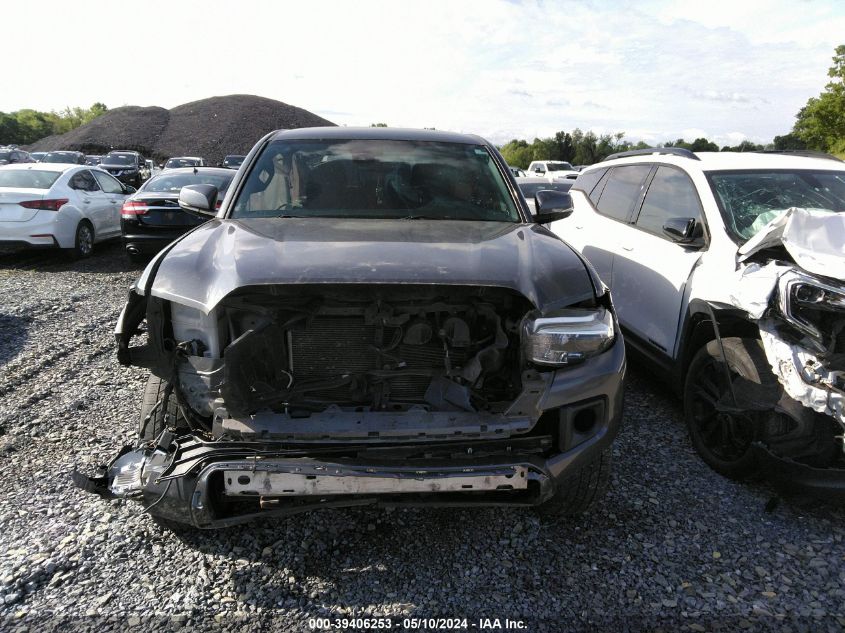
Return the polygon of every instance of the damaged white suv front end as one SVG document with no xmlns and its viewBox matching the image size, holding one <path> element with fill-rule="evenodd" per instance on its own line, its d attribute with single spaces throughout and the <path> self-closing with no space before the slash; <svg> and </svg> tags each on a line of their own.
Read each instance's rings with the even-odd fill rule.
<svg viewBox="0 0 845 633">
<path fill-rule="evenodd" d="M 739 249 L 740 271 L 731 295 L 731 303 L 758 320 L 763 347 L 772 370 L 789 396 L 806 407 L 833 418 L 840 426 L 838 441 L 840 453 L 845 453 L 845 302 L 845 214 L 815 209 L 790 208 L 767 225 Z M 766 258 L 766 250 L 783 248 L 795 264 Z M 769 259 L 762 264 L 753 260 Z"/>
<path fill-rule="evenodd" d="M 685 418 L 693 447 L 712 468 L 725 476 L 740 479 L 765 471 L 769 477 L 824 494 L 845 493 L 845 243 L 845 164 L 834 157 L 805 152 L 694 153 L 680 148 L 655 148 L 621 153 L 583 171 L 572 187 L 574 214 L 553 225 L 553 230 L 582 252 L 611 290 L 626 342 L 683 396 Z"/>
</svg>

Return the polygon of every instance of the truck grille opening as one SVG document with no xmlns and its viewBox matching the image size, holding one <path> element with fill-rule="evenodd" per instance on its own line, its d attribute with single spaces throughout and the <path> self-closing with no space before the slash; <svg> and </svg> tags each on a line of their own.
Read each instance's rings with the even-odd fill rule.
<svg viewBox="0 0 845 633">
<path fill-rule="evenodd" d="M 447 351 L 440 338 L 434 338 L 425 345 L 411 345 L 400 343 L 388 351 L 379 352 L 376 346 L 379 328 L 374 325 L 367 325 L 361 317 L 344 317 L 318 316 L 309 322 L 305 329 L 291 331 L 291 370 L 298 380 L 327 379 L 343 374 L 355 374 L 385 367 L 385 362 L 409 369 L 422 369 L 441 370 L 445 367 Z M 431 380 L 428 376 L 398 376 L 385 380 L 389 387 L 391 400 L 407 402 L 422 402 Z M 315 398 L 333 401 L 349 401 L 351 396 L 350 388 L 346 386 L 312 393 Z M 403 329 L 386 327 L 383 333 L 382 349 L 391 348 L 392 337 L 401 335 Z M 466 360 L 466 352 L 462 350 L 448 350 L 449 360 L 454 366 L 462 366 Z"/>
</svg>

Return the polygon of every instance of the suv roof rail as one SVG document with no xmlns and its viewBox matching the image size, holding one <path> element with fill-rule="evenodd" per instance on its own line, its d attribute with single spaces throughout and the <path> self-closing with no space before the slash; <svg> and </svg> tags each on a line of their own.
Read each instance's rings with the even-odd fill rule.
<svg viewBox="0 0 845 633">
<path fill-rule="evenodd" d="M 758 153 L 781 154 L 816 158 L 834 160 L 840 162 L 845 162 L 841 159 L 828 153 L 814 150 L 792 150 L 788 149 L 780 150 L 773 149 L 771 150 L 758 150 Z"/>
<path fill-rule="evenodd" d="M 688 158 L 695 160 L 701 160 L 693 152 L 687 149 L 676 147 L 658 147 L 654 148 L 650 148 L 631 150 L 615 153 L 610 155 L 604 159 L 604 161 L 627 157 L 661 154 L 672 155 Z"/>
</svg>

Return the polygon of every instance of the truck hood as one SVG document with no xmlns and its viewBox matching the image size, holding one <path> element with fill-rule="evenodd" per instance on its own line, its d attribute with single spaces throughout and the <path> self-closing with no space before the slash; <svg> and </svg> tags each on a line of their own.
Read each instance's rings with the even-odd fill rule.
<svg viewBox="0 0 845 633">
<path fill-rule="evenodd" d="M 544 312 L 595 297 L 596 288 L 586 265 L 572 249 L 553 234 L 539 225 L 495 222 L 313 218 L 211 220 L 185 236 L 172 249 L 150 263 L 136 286 L 145 291 L 150 273 L 158 263 L 150 294 L 209 312 L 229 293 L 244 286 L 283 284 L 343 283 L 358 284 L 430 284 L 504 287 L 519 292 Z"/>
<path fill-rule="evenodd" d="M 762 250 L 776 246 L 783 245 L 798 266 L 811 273 L 840 280 L 845 280 L 845 253 L 842 248 L 845 243 L 845 213 L 819 209 L 790 208 L 764 226 L 758 233 L 739 248 L 739 261 L 745 261 Z"/>
</svg>

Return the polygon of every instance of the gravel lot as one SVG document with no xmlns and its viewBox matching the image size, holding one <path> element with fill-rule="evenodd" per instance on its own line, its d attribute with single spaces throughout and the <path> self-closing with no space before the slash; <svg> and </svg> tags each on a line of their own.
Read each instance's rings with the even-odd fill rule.
<svg viewBox="0 0 845 633">
<path fill-rule="evenodd" d="M 382 615 L 403 616 L 466 616 L 470 629 L 481 617 L 523 619 L 529 630 L 715 630 L 840 631 L 845 626 L 845 511 L 838 507 L 772 501 L 774 492 L 763 484 L 739 485 L 715 475 L 695 456 L 686 437 L 678 404 L 669 393 L 634 366 L 629 373 L 625 427 L 614 449 L 616 461 L 611 491 L 599 508 L 576 522 L 542 523 L 530 512 L 502 510 L 333 510 L 214 532 L 194 532 L 178 537 L 157 527 L 133 502 L 106 502 L 72 487 L 70 470 L 107 461 L 135 432 L 137 410 L 146 377 L 144 371 L 119 367 L 115 359 L 112 330 L 129 285 L 139 273 L 112 244 L 85 262 L 70 262 L 55 254 L 0 254 L 0 473 L 0 630 L 45 630 L 61 624 L 93 629 L 239 629 L 248 618 L 251 627 L 308 629 L 308 617 Z"/>
</svg>

